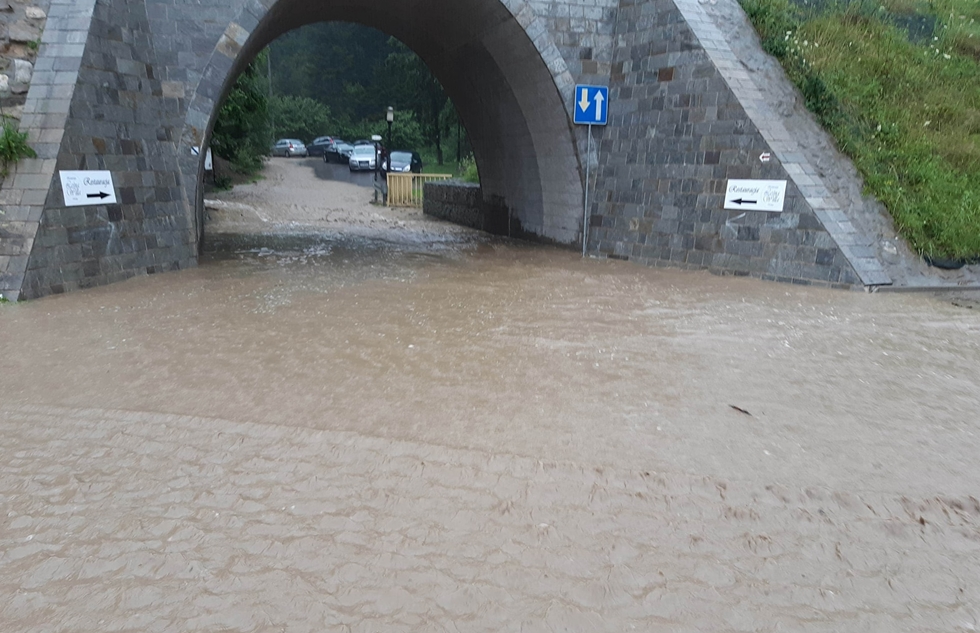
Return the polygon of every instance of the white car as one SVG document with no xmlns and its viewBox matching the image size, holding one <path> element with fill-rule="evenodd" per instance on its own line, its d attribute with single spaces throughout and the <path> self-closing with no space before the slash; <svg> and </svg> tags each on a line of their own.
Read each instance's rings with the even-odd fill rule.
<svg viewBox="0 0 980 633">
<path fill-rule="evenodd" d="M 350 171 L 368 170 L 372 171 L 376 169 L 376 149 L 374 145 L 356 145 L 353 149 L 349 162 Z"/>
</svg>

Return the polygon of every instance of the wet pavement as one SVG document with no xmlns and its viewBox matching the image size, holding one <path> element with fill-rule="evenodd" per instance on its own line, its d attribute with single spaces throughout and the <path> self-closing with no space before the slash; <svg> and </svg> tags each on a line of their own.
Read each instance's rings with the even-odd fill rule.
<svg viewBox="0 0 980 633">
<path fill-rule="evenodd" d="M 315 175 L 318 179 L 335 182 L 342 182 L 354 184 L 366 188 L 373 189 L 375 185 L 375 176 L 374 172 L 364 171 L 351 171 L 347 165 L 335 163 L 325 163 L 320 157 L 305 159 L 312 164 Z"/>
<path fill-rule="evenodd" d="M 319 243 L 211 254 L 195 269 L 0 308 L 0 629 L 5 631 L 966 631 L 980 628 L 980 385 L 980 312 L 967 300 L 831 291 L 579 258 L 576 253 L 487 238 L 412 215 L 364 208 L 379 215 L 351 233 L 325 233 Z M 287 210 L 322 228 L 336 216 L 279 191 L 284 216 L 253 195 L 214 202 L 225 218 L 259 212 L 275 234 L 288 233 Z M 350 193 L 319 194 L 322 208 Z M 384 239 L 385 226 L 401 226 L 396 238 Z"/>
</svg>

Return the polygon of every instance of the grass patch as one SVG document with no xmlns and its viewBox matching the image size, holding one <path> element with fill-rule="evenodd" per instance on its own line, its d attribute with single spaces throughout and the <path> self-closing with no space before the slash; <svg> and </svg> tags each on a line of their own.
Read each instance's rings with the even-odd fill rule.
<svg viewBox="0 0 980 633">
<path fill-rule="evenodd" d="M 453 178 L 470 182 L 478 182 L 478 180 L 467 180 L 468 177 L 475 177 L 475 161 L 471 155 L 464 156 L 461 163 L 457 163 L 455 159 L 455 151 L 453 151 L 451 159 L 448 154 L 444 154 L 444 165 L 438 164 L 435 148 L 425 148 L 419 151 L 421 157 L 423 161 L 423 173 L 430 174 L 447 174 L 452 176 Z"/>
<path fill-rule="evenodd" d="M 36 154 L 27 142 L 28 133 L 18 131 L 18 125 L 16 121 L 5 119 L 1 122 L 2 130 L 0 130 L 0 177 L 6 177 L 9 173 L 9 167 L 23 158 L 35 158 Z"/>
<path fill-rule="evenodd" d="M 841 150 L 852 158 L 865 180 L 867 191 L 886 204 L 900 231 L 916 251 L 930 256 L 969 259 L 980 254 L 980 13 L 980 2 L 973 0 L 898 0 L 835 2 L 804 0 L 800 5 L 784 0 L 741 0 L 760 37 L 765 50 L 779 59 L 822 125 L 834 136 Z"/>
</svg>

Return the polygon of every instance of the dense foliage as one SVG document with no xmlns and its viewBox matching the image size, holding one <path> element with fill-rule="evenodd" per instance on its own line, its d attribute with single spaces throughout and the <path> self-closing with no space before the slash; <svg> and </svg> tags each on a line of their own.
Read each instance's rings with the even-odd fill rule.
<svg viewBox="0 0 980 633">
<path fill-rule="evenodd" d="M 392 145 L 420 151 L 434 150 L 436 163 L 443 164 L 445 147 L 460 148 L 460 154 L 470 152 L 466 139 L 457 139 L 458 121 L 454 107 L 439 83 L 432 75 L 423 61 L 399 41 L 371 28 L 349 23 L 319 23 L 306 26 L 286 34 L 271 44 L 273 87 L 274 94 L 314 99 L 329 107 L 333 124 L 315 135 L 335 134 L 351 140 L 377 134 L 387 136 L 385 116 L 388 105 L 395 109 Z"/>
<path fill-rule="evenodd" d="M 968 260 L 980 254 L 980 5 L 974 0 L 937 0 L 927 3 L 911 0 L 793 3 L 786 0 L 742 0 L 743 6 L 761 36 L 763 47 L 780 60 L 812 111 L 854 161 L 865 180 L 867 190 L 887 206 L 899 229 L 914 248 L 927 255 Z"/>
<path fill-rule="evenodd" d="M 266 53 L 262 53 L 239 76 L 229 94 L 225 99 L 217 117 L 212 135 L 211 146 L 215 154 L 229 161 L 235 170 L 247 174 L 253 173 L 261 167 L 263 157 L 268 153 L 272 140 L 268 94 L 267 76 L 260 70 L 266 66 Z"/>
<path fill-rule="evenodd" d="M 388 141 L 389 129 L 385 117 L 388 105 L 395 109 L 390 142 L 393 147 L 420 151 L 427 166 L 444 163 L 447 146 L 459 164 L 471 151 L 452 102 L 421 60 L 397 40 L 375 30 L 359 25 L 343 23 L 319 23 L 300 28 L 279 38 L 244 71 L 223 103 L 214 131 L 212 147 L 217 155 L 230 161 L 235 170 L 247 174 L 257 170 L 275 138 L 297 138 L 307 143 L 322 135 L 340 136 L 350 141 L 378 135 Z"/>
<path fill-rule="evenodd" d="M 269 102 L 269 108 L 275 138 L 295 138 L 308 142 L 318 136 L 323 135 L 322 130 L 328 129 L 334 124 L 329 108 L 321 102 L 308 97 L 286 96 L 274 96 Z"/>
</svg>

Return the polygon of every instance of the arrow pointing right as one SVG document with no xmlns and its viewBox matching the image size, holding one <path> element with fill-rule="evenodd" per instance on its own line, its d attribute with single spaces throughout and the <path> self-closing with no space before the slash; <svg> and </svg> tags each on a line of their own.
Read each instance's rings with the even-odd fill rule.
<svg viewBox="0 0 980 633">
<path fill-rule="evenodd" d="M 103 199 L 107 197 L 109 197 L 110 194 L 101 191 L 97 193 L 87 194 L 87 198 L 98 198 Z"/>
</svg>

